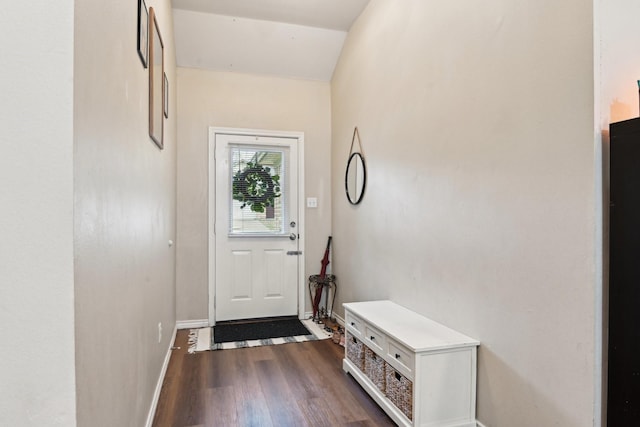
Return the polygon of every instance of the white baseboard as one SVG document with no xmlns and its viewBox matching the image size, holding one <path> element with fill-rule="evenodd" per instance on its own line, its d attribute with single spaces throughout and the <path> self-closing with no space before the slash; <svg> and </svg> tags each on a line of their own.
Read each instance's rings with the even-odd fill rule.
<svg viewBox="0 0 640 427">
<path fill-rule="evenodd" d="M 188 320 L 176 321 L 176 328 L 180 330 L 185 329 L 194 329 L 199 328 L 208 327 L 209 325 L 208 319 L 200 319 L 198 320 Z"/>
<path fill-rule="evenodd" d="M 476 420 L 477 427 L 486 427 L 485 425 L 480 422 Z"/>
<path fill-rule="evenodd" d="M 170 340 L 169 345 L 161 370 L 156 386 L 147 418 L 146 427 L 152 427 L 153 422 L 157 407 L 163 383 L 165 377 L 169 362 L 171 356 L 175 341 L 177 332 L 177 324 L 174 328 L 172 336 Z"/>
</svg>

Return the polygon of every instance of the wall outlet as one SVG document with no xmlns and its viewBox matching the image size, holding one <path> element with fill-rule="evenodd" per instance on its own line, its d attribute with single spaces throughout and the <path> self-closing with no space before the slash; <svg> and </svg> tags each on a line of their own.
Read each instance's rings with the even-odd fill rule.
<svg viewBox="0 0 640 427">
<path fill-rule="evenodd" d="M 158 324 L 158 343 L 161 343 L 162 339 L 162 324 L 160 321 Z"/>
<path fill-rule="evenodd" d="M 317 198 L 313 197 L 308 197 L 306 201 L 307 201 L 307 207 L 310 208 L 317 208 L 318 204 L 318 202 Z"/>
</svg>

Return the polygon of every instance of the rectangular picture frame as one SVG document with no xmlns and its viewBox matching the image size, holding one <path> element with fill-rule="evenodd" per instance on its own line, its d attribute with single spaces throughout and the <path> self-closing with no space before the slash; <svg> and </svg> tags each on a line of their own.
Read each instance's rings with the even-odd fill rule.
<svg viewBox="0 0 640 427">
<path fill-rule="evenodd" d="M 149 14 L 144 0 L 138 0 L 138 14 L 137 37 L 137 51 L 144 68 L 147 68 L 148 64 L 148 38 L 149 30 L 148 32 Z"/>
<path fill-rule="evenodd" d="M 163 92 L 164 84 L 164 46 L 153 6 L 149 10 L 149 59 L 148 63 L 149 75 L 149 134 L 151 138 L 160 149 L 164 149 L 164 127 L 163 112 L 164 96 Z"/>
</svg>

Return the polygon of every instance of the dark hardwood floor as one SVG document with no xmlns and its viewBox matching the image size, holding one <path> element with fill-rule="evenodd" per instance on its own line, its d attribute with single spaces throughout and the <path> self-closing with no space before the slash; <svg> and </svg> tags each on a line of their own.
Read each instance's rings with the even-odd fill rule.
<svg viewBox="0 0 640 427">
<path fill-rule="evenodd" d="M 174 344 L 182 348 L 173 351 L 164 381 L 153 425 L 155 427 L 253 426 L 270 426 L 275 427 L 300 426 L 395 426 L 393 422 L 362 389 L 353 378 L 342 371 L 344 348 L 335 344 L 330 340 L 188 354 L 187 349 L 188 330 L 179 330 Z"/>
</svg>

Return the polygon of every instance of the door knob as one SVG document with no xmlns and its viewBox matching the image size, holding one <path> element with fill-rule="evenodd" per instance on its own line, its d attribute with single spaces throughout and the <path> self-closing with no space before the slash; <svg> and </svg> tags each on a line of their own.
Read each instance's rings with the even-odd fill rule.
<svg viewBox="0 0 640 427">
<path fill-rule="evenodd" d="M 292 240 L 296 240 L 297 236 L 295 233 L 291 233 L 289 237 L 291 241 Z"/>
</svg>

